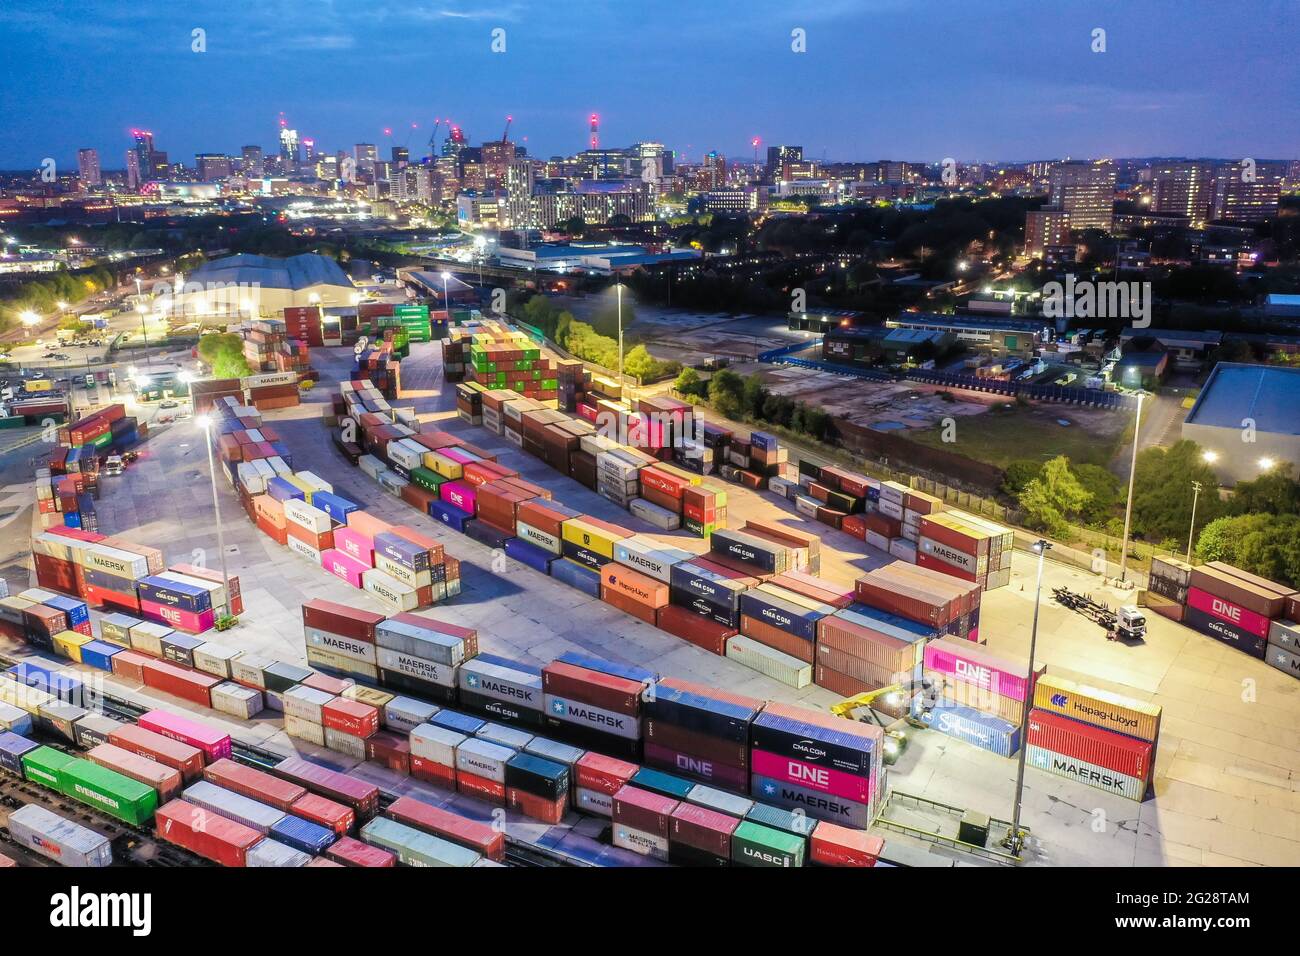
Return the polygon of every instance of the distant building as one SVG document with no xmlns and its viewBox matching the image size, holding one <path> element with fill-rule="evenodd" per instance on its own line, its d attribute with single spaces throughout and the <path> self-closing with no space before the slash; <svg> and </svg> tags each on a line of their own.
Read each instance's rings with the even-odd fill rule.
<svg viewBox="0 0 1300 956">
<path fill-rule="evenodd" d="M 1048 260 L 1049 251 L 1069 244 L 1071 233 L 1071 216 L 1064 209 L 1049 208 L 1027 211 L 1025 226 L 1025 255 L 1032 259 Z"/>
<path fill-rule="evenodd" d="M 203 182 L 213 182 L 229 178 L 232 172 L 232 162 L 230 157 L 223 154 L 197 154 L 195 158 L 198 177 Z"/>
<path fill-rule="evenodd" d="M 285 173 L 291 174 L 297 171 L 300 159 L 299 152 L 299 139 L 297 130 L 286 127 L 281 127 L 279 135 L 281 162 Z"/>
<path fill-rule="evenodd" d="M 1286 166 L 1282 163 L 1244 161 L 1220 165 L 1215 171 L 1211 206 L 1209 216 L 1210 220 L 1252 223 L 1264 222 L 1277 217 L 1282 183 L 1286 173 Z"/>
<path fill-rule="evenodd" d="M 1169 367 L 1169 353 L 1159 347 L 1151 349 L 1130 351 L 1123 353 L 1115 365 L 1112 375 L 1112 381 L 1127 388 L 1154 388 L 1163 381 Z"/>
<path fill-rule="evenodd" d="M 1201 161 L 1158 163 L 1152 171 L 1152 197 L 1151 212 L 1158 215 L 1184 216 L 1194 223 L 1204 222 L 1208 217 L 1212 201 L 1215 173 L 1213 163 Z"/>
<path fill-rule="evenodd" d="M 1221 362 L 1215 367 L 1182 425 L 1182 437 L 1194 441 L 1216 456 L 1211 465 L 1227 484 L 1253 479 L 1277 466 L 1288 464 L 1294 469 L 1300 462 L 1300 415 L 1295 414 L 1300 405 L 1300 369 L 1295 368 Z"/>
<path fill-rule="evenodd" d="M 1199 371 L 1204 364 L 1208 352 L 1222 344 L 1223 333 L 1215 331 L 1178 330 L 1149 328 L 1137 329 L 1129 327 L 1121 332 L 1120 339 L 1121 349 L 1135 340 L 1152 340 L 1168 352 L 1173 367 L 1186 371 Z"/>
<path fill-rule="evenodd" d="M 779 145 L 768 147 L 765 168 L 765 178 L 767 182 L 773 183 L 793 178 L 790 169 L 790 164 L 801 163 L 803 159 L 803 146 L 793 146 Z"/>
<path fill-rule="evenodd" d="M 952 333 L 957 341 L 988 351 L 994 356 L 1013 355 L 1021 357 L 1032 356 L 1044 341 L 1045 323 L 1029 320 L 990 316 L 986 318 L 970 316 L 964 317 L 936 313 L 902 312 L 885 323 L 892 328 L 917 329 Z"/>
<path fill-rule="evenodd" d="M 173 297 L 172 312 L 182 314 L 269 316 L 278 315 L 285 307 L 314 305 L 339 306 L 354 304 L 356 289 L 334 259 L 316 254 L 303 254 L 287 258 L 278 258 L 249 254 L 238 254 L 205 263 L 184 276 L 184 292 Z"/>
<path fill-rule="evenodd" d="M 702 212 L 742 213 L 757 212 L 763 205 L 764 192 L 754 186 L 745 186 L 712 190 L 699 196 L 699 207 Z"/>
<path fill-rule="evenodd" d="M 1112 231 L 1116 174 L 1114 165 L 1109 162 L 1072 162 L 1060 162 L 1052 166 L 1050 174 L 1050 206 L 1068 213 L 1071 227 L 1075 232 L 1087 229 L 1099 229 L 1107 232 Z"/>
<path fill-rule="evenodd" d="M 1271 293 L 1267 297 L 1264 304 L 1264 313 L 1270 317 L 1285 318 L 1300 318 L 1300 295 Z"/>
<path fill-rule="evenodd" d="M 127 188 L 132 191 L 138 191 L 143 183 L 139 154 L 135 149 L 129 149 L 126 154 L 126 168 Z"/>
<path fill-rule="evenodd" d="M 78 159 L 79 179 L 84 189 L 98 188 L 102 183 L 102 179 L 99 156 L 97 150 L 92 148 L 85 148 L 78 151 Z"/>
<path fill-rule="evenodd" d="M 242 148 L 241 152 L 242 170 L 244 175 L 249 178 L 262 178 L 265 174 L 263 151 L 260 146 L 249 145 Z"/>
</svg>

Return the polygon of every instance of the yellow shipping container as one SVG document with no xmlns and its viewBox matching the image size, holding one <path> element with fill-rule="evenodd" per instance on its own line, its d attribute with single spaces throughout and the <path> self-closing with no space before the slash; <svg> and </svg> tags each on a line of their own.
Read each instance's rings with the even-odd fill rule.
<svg viewBox="0 0 1300 956">
<path fill-rule="evenodd" d="M 376 689 L 355 684 L 345 689 L 341 696 L 375 707 L 381 710 L 397 696 L 397 695 Z"/>
<path fill-rule="evenodd" d="M 667 473 L 687 482 L 691 485 L 699 485 L 702 480 L 702 476 L 685 470 L 676 466 L 662 462 L 657 462 L 655 465 L 656 469 Z"/>
<path fill-rule="evenodd" d="M 25 385 L 26 391 L 31 392 L 52 390 L 54 387 L 54 381 L 47 379 L 34 379 L 26 381 Z"/>
<path fill-rule="evenodd" d="M 56 651 L 76 662 L 81 664 L 81 647 L 94 639 L 90 637 L 70 630 L 65 630 L 54 635 L 52 639 Z"/>
<path fill-rule="evenodd" d="M 311 505 L 311 497 L 316 488 L 311 484 L 303 480 L 296 475 L 291 474 L 278 476 L 304 493 L 306 503 Z"/>
<path fill-rule="evenodd" d="M 1109 691 L 1085 685 L 1054 675 L 1044 675 L 1037 680 L 1034 697 L 1034 706 L 1102 728 L 1154 743 L 1158 738 L 1161 715 L 1161 707 Z"/>
<path fill-rule="evenodd" d="M 54 701 L 55 697 L 44 691 L 22 685 L 11 678 L 7 677 L 0 679 L 0 701 L 18 707 L 34 717 L 38 715 L 38 711 L 41 706 Z"/>
<path fill-rule="evenodd" d="M 463 465 L 435 451 L 429 451 L 424 454 L 422 460 L 425 467 L 430 469 L 442 477 L 452 480 L 461 478 Z"/>
<path fill-rule="evenodd" d="M 562 524 L 562 535 L 564 540 L 603 556 L 613 559 L 615 540 L 621 540 L 594 526 L 580 518 L 572 518 Z"/>
</svg>

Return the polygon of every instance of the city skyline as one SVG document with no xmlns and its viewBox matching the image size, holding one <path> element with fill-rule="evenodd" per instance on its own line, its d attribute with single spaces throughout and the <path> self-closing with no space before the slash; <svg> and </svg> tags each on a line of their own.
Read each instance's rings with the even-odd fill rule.
<svg viewBox="0 0 1300 956">
<path fill-rule="evenodd" d="M 0 41 L 13 51 L 12 68 L 0 83 L 10 134 L 0 149 L 0 169 L 37 168 L 46 156 L 74 168 L 78 148 L 96 148 L 104 170 L 123 169 L 132 127 L 151 128 L 174 161 L 255 144 L 273 152 L 279 115 L 325 150 L 409 145 L 413 158 L 423 155 L 434 117 L 451 117 L 475 143 L 495 138 L 508 113 L 514 118 L 512 137 L 536 157 L 573 154 L 586 146 L 588 115 L 600 113 L 602 145 L 621 146 L 648 140 L 663 142 L 687 163 L 714 149 L 733 159 L 753 159 L 752 137 L 765 146 L 799 142 L 816 159 L 1003 162 L 1066 157 L 1287 157 L 1295 154 L 1297 107 L 1266 92 L 1296 87 L 1296 69 L 1284 50 L 1294 7 L 1261 3 L 1246 16 L 1207 5 L 1149 4 L 1139 11 L 1108 4 L 1050 15 L 1018 0 L 979 11 L 945 10 L 941 19 L 926 5 L 845 0 L 808 15 L 760 2 L 733 23 L 677 3 L 653 21 L 580 3 L 563 19 L 530 2 L 490 8 L 370 5 L 363 15 L 345 17 L 330 3 L 318 8 L 307 28 L 287 28 L 294 5 L 281 2 L 250 10 L 175 11 L 153 3 L 126 15 L 95 1 L 77 18 L 65 11 L 0 12 Z M 1234 70 L 1218 70 L 1213 58 L 1219 46 L 1234 48 Z M 149 56 L 113 58 L 133 44 L 148 44 Z M 1095 28 L 1106 29 L 1106 53 L 1091 52 Z M 804 29 L 807 53 L 792 52 L 794 29 Z M 717 99 L 718 109 L 681 109 L 703 97 Z M 205 52 L 191 52 L 193 29 L 202 29 Z M 492 53 L 493 30 L 500 29 L 506 52 Z M 37 100 L 29 80 L 49 76 Z"/>
</svg>

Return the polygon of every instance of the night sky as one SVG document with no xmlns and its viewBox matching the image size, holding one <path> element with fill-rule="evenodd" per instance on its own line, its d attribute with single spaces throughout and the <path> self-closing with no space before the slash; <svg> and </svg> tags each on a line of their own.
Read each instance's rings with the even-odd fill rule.
<svg viewBox="0 0 1300 956">
<path fill-rule="evenodd" d="M 1300 155 L 1300 4 L 1293 0 L 1132 0 L 1077 3 L 1066 0 L 827 0 L 823 2 L 700 0 L 530 0 L 475 3 L 464 0 L 283 0 L 178 2 L 174 0 L 8 0 L 0 6 L 0 47 L 7 61 L 0 76 L 0 169 L 36 168 L 45 156 L 73 164 L 77 147 L 97 147 L 104 169 L 122 168 L 132 126 L 149 128 L 172 160 L 193 164 L 195 152 L 236 152 L 247 143 L 274 150 L 279 116 L 326 149 L 410 144 L 412 156 L 423 153 L 434 117 L 454 118 L 474 143 L 500 136 L 506 113 L 514 114 L 512 137 L 536 156 L 567 155 L 586 146 L 588 114 L 599 112 L 603 146 L 658 139 L 692 162 L 710 148 L 735 157 L 753 157 L 750 142 L 802 144 L 812 158 L 992 161 L 1079 156 L 1167 155 L 1290 158 Z M 206 29 L 207 53 L 191 52 L 191 30 Z M 1107 52 L 1091 53 L 1092 30 L 1105 28 Z M 807 53 L 791 52 L 794 28 L 806 30 Z M 491 52 L 493 29 L 505 29 L 506 53 Z"/>
</svg>

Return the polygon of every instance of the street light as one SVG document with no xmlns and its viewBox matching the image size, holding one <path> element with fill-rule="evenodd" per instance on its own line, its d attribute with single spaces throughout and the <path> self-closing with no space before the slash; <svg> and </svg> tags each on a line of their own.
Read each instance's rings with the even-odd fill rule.
<svg viewBox="0 0 1300 956">
<path fill-rule="evenodd" d="M 1126 570 L 1133 498 L 1137 456 L 1140 439 L 1140 431 L 1142 402 L 1146 392 L 1138 390 L 1137 394 L 1137 405 L 1132 455 L 1126 507 L 1122 546 L 1119 579 L 1122 585 L 1126 580 Z"/>
<path fill-rule="evenodd" d="M 41 318 L 35 311 L 27 310 L 20 313 L 20 319 L 24 326 L 30 327 L 37 325 L 41 322 Z"/>
<path fill-rule="evenodd" d="M 1258 463 L 1261 470 L 1266 472 L 1271 470 L 1274 467 L 1275 463 L 1274 459 L 1266 456 L 1259 459 Z"/>
<path fill-rule="evenodd" d="M 218 489 L 215 474 L 215 469 L 210 431 L 211 419 L 209 415 L 201 415 L 196 418 L 196 422 L 202 431 L 204 443 L 206 447 L 214 509 L 220 565 L 227 602 L 227 614 L 230 610 L 230 585 L 226 562 L 223 531 L 220 510 Z"/>
<path fill-rule="evenodd" d="M 1029 667 L 1026 686 L 1026 701 L 1022 714 L 1012 826 L 1005 844 L 1014 854 L 1019 855 L 1025 844 L 1020 827 L 1020 822 L 1026 754 L 1026 746 L 1030 709 L 1027 702 L 1032 700 L 1036 645 L 1045 557 L 1046 552 L 1054 546 L 1044 539 L 1040 539 L 1031 547 L 1038 555 L 1037 581 L 1029 653 Z"/>
<path fill-rule="evenodd" d="M 616 285 L 618 336 L 618 369 L 620 386 L 625 386 L 624 367 L 624 346 L 622 312 L 622 283 L 616 280 Z"/>
<path fill-rule="evenodd" d="M 448 325 L 450 326 L 451 319 L 450 312 L 450 304 L 448 287 L 448 283 L 451 276 L 450 271 L 442 271 L 441 276 L 444 287 L 444 308 L 447 314 Z"/>
<path fill-rule="evenodd" d="M 1210 450 L 1205 450 L 1202 455 L 1203 460 L 1208 464 L 1212 464 L 1217 461 L 1218 457 L 1219 457 L 1217 452 Z"/>
<path fill-rule="evenodd" d="M 1199 494 L 1203 487 L 1201 482 L 1193 480 L 1192 483 L 1194 494 L 1191 516 L 1191 523 L 1189 533 L 1187 553 L 1187 563 L 1191 563 L 1192 548 L 1194 535 L 1196 511 Z"/>
<path fill-rule="evenodd" d="M 143 302 L 138 302 L 136 306 L 136 310 L 140 317 L 143 345 L 145 352 L 147 366 L 151 367 L 151 357 L 148 352 L 148 347 L 146 323 L 146 310 Z"/>
</svg>

